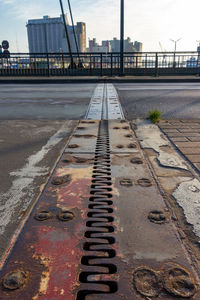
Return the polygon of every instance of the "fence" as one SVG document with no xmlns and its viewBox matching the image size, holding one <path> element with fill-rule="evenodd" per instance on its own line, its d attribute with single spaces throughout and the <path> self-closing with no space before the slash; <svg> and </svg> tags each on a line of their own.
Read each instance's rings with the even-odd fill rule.
<svg viewBox="0 0 200 300">
<path fill-rule="evenodd" d="M 118 76 L 120 73 L 120 53 L 82 53 L 78 56 L 76 52 L 72 55 L 73 60 L 68 53 L 36 53 L 32 54 L 28 53 L 11 53 L 9 57 L 0 57 L 0 76 Z M 147 75 L 151 76 L 168 75 L 199 75 L 200 71 L 200 53 L 196 52 L 136 52 L 134 53 L 124 53 L 124 69 L 125 75 Z"/>
</svg>

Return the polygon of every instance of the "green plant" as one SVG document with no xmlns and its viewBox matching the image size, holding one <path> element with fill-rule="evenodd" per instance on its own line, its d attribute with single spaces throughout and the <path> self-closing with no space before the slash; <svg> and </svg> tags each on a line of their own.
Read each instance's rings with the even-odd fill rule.
<svg viewBox="0 0 200 300">
<path fill-rule="evenodd" d="M 154 110 L 153 110 L 148 113 L 148 117 L 154 124 L 158 122 L 161 118 L 162 116 L 162 112 L 161 112 L 156 109 Z"/>
</svg>

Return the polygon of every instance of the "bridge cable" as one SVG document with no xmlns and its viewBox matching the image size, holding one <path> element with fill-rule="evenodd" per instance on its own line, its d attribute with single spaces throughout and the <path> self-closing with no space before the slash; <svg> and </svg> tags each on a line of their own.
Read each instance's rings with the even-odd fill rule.
<svg viewBox="0 0 200 300">
<path fill-rule="evenodd" d="M 80 58 L 79 45 L 78 47 L 77 35 L 75 29 L 73 16 L 71 6 L 70 0 L 66 0 L 68 1 L 68 5 L 71 19 L 73 32 L 75 42 L 78 58 L 79 62 L 79 66 L 83 67 L 82 62 Z"/>
</svg>

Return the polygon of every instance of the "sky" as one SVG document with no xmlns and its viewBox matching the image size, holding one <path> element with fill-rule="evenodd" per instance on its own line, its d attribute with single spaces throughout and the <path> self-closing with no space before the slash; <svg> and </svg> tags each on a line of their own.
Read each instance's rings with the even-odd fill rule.
<svg viewBox="0 0 200 300">
<path fill-rule="evenodd" d="M 174 44 L 170 39 L 175 40 L 181 38 L 177 45 L 177 51 L 195 51 L 197 47 L 197 40 L 200 40 L 199 18 L 200 6 L 200 0 L 125 0 L 125 37 L 130 37 L 132 41 L 136 40 L 143 43 L 143 51 L 161 51 L 160 42 L 164 51 L 174 51 Z M 0 0 L 0 41 L 7 39 L 10 43 L 10 52 L 28 52 L 28 47 L 26 27 L 26 23 L 28 19 L 41 18 L 45 15 L 52 17 L 60 16 L 60 11 L 59 0 Z M 75 22 L 81 21 L 86 23 L 87 39 L 96 37 L 98 42 L 105 40 L 109 40 L 115 37 L 119 38 L 120 34 L 120 0 L 71 0 L 71 4 Z M 63 0 L 66 14 L 68 11 L 67 0 Z"/>
</svg>

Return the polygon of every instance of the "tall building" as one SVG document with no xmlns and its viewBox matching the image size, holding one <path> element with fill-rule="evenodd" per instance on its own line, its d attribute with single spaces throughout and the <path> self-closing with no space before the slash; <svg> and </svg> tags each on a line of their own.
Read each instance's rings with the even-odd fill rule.
<svg viewBox="0 0 200 300">
<path fill-rule="evenodd" d="M 135 43 L 131 42 L 131 40 L 129 36 L 125 41 L 124 39 L 124 51 L 127 52 L 142 52 L 142 43 L 136 41 L 134 42 Z M 110 41 L 111 47 L 111 51 L 114 52 L 119 52 L 120 50 L 120 40 L 116 38 L 114 38 L 114 39 Z"/>
<path fill-rule="evenodd" d="M 89 45 L 88 52 L 120 52 L 120 40 L 116 38 L 112 39 L 114 40 L 110 40 L 102 41 L 102 43 L 100 46 L 96 41 L 96 39 L 89 40 Z M 125 40 L 124 41 L 124 51 L 127 52 L 142 52 L 142 43 L 136 41 L 133 43 L 129 37 Z"/>
<path fill-rule="evenodd" d="M 100 45 L 97 43 L 95 38 L 91 40 L 89 40 L 89 45 L 88 52 L 95 53 L 106 53 L 111 52 L 110 43 L 109 41 L 102 42 L 102 45 Z"/>
<path fill-rule="evenodd" d="M 48 16 L 44 16 L 43 19 L 39 19 L 29 20 L 26 26 L 27 28 L 29 51 L 31 53 L 47 53 L 65 52 L 69 52 L 62 16 L 55 18 L 51 18 Z M 79 49 L 80 52 L 86 52 L 86 27 L 85 23 L 78 22 L 75 28 L 76 35 Z M 76 48 L 75 39 L 73 34 L 73 30 L 72 26 L 70 26 L 68 22 L 67 15 L 65 15 L 65 18 L 69 34 L 71 44 L 72 52 L 77 52 Z"/>
</svg>

